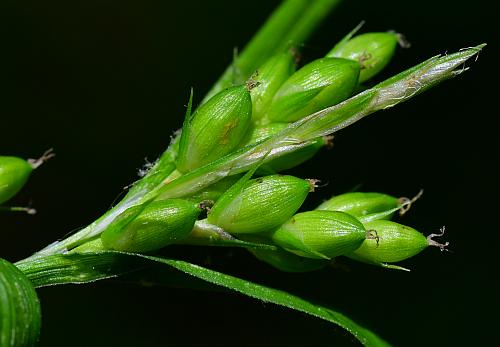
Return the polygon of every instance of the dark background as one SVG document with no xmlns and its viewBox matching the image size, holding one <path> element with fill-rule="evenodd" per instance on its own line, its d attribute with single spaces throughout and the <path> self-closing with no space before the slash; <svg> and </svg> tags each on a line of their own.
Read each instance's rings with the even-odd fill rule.
<svg viewBox="0 0 500 347">
<path fill-rule="evenodd" d="M 280 273 L 260 263 L 242 250 L 176 249 L 177 256 L 186 251 L 197 262 L 288 291 L 339 310 L 373 330 L 397 346 L 492 345 L 498 319 L 498 222 L 498 149 L 495 101 L 497 90 L 498 62 L 496 14 L 486 1 L 371 1 L 345 1 L 302 49 L 305 62 L 323 55 L 331 46 L 362 19 L 367 21 L 363 31 L 396 30 L 405 34 L 414 46 L 408 50 L 400 50 L 380 80 L 433 55 L 485 42 L 489 44 L 469 72 L 395 108 L 373 115 L 337 134 L 333 152 L 325 151 L 294 173 L 301 176 L 318 178 L 330 183 L 308 199 L 308 206 L 315 206 L 320 200 L 362 184 L 362 190 L 386 192 L 398 196 L 410 196 L 423 187 L 426 193 L 403 221 L 428 235 L 446 224 L 452 253 L 430 249 L 403 264 L 413 269 L 410 274 L 342 261 L 348 269 L 330 269 L 310 274 L 295 275 Z M 0 8 L 0 153 L 34 158 L 52 146 L 58 156 L 36 172 L 23 191 L 10 204 L 24 205 L 31 200 L 40 213 L 36 215 L 0 214 L 0 256 L 15 262 L 100 216 L 133 180 L 146 158 L 153 161 L 165 148 L 173 131 L 180 126 L 191 85 L 198 101 L 230 61 L 233 46 L 243 46 L 279 1 L 48 1 L 3 1 Z M 43 312 L 43 326 L 40 346 L 76 346 L 291 345 L 357 345 L 348 334 L 330 324 L 299 313 L 234 294 L 176 289 L 163 286 L 144 287 L 114 282 L 101 282 L 89 285 L 52 287 L 39 289 Z"/>
</svg>

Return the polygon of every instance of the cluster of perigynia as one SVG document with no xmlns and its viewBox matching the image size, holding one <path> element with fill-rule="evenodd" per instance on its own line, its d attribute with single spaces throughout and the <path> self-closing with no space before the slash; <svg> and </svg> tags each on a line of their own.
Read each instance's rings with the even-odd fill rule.
<svg viewBox="0 0 500 347">
<path fill-rule="evenodd" d="M 329 140 L 320 138 L 312 144 L 295 152 L 268 162 L 242 177 L 229 177 L 198 193 L 178 199 L 157 200 L 150 204 L 136 217 L 120 216 L 120 220 L 102 234 L 99 242 L 107 249 L 136 252 L 150 252 L 178 242 L 189 243 L 190 235 L 202 211 L 200 203 L 212 205 L 202 225 L 212 225 L 241 240 L 276 245 L 278 250 L 252 250 L 256 257 L 284 271 L 306 271 L 323 267 L 333 258 L 343 255 L 359 261 L 397 268 L 387 264 L 411 257 L 430 245 L 441 246 L 413 229 L 388 220 L 394 212 L 405 207 L 407 202 L 388 195 L 376 193 L 353 193 L 343 194 L 321 204 L 316 210 L 297 213 L 309 192 L 314 190 L 314 181 L 276 173 L 300 164 L 315 154 Z M 259 142 L 286 128 L 289 123 L 341 102 L 351 96 L 362 82 L 366 81 L 383 69 L 393 55 L 400 36 L 394 33 L 370 33 L 353 37 L 349 36 L 334 47 L 325 57 L 309 63 L 297 70 L 295 53 L 293 49 L 270 58 L 252 77 L 246 84 L 232 87 L 222 91 L 204 103 L 192 114 L 187 114 L 182 130 L 176 164 L 178 176 L 211 163 L 241 147 Z M 262 177 L 251 178 L 255 170 Z"/>
<path fill-rule="evenodd" d="M 276 173 L 300 164 L 315 154 L 328 140 L 319 137 L 314 143 L 297 151 L 270 161 L 241 177 L 229 177 L 196 194 L 176 199 L 156 199 L 138 212 L 132 209 L 123 214 L 93 242 L 107 249 L 135 252 L 151 252 L 172 244 L 187 241 L 205 205 L 211 206 L 203 223 L 213 225 L 241 240 L 257 241 L 276 246 L 277 250 L 252 250 L 256 257 L 284 271 L 305 271 L 320 268 L 337 256 L 346 256 L 359 261 L 398 268 L 387 264 L 407 259 L 430 245 L 445 247 L 413 229 L 389 220 L 395 211 L 404 208 L 407 202 L 388 195 L 377 193 L 349 193 L 334 197 L 320 205 L 316 210 L 297 213 L 309 193 L 314 190 L 314 181 Z M 310 62 L 297 70 L 295 53 L 292 49 L 272 57 L 258 70 L 246 84 L 231 87 L 220 92 L 204 103 L 192 114 L 187 113 L 181 134 L 176 162 L 176 175 L 181 175 L 213 162 L 237 149 L 263 140 L 286 128 L 288 124 L 349 98 L 362 83 L 370 79 L 385 67 L 393 55 L 400 37 L 395 32 L 363 34 L 355 37 L 349 35 L 338 44 L 323 58 Z M 25 183 L 35 165 L 18 158 L 0 156 L 0 203 L 10 199 Z M 252 179 L 254 172 L 263 176 Z"/>
</svg>

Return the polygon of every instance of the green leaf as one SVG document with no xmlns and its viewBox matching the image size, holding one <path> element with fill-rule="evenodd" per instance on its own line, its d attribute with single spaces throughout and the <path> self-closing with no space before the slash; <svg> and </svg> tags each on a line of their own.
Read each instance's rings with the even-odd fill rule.
<svg viewBox="0 0 500 347">
<path fill-rule="evenodd" d="M 390 345 L 365 328 L 359 325 L 344 315 L 332 309 L 317 305 L 283 291 L 274 289 L 196 265 L 185 261 L 166 258 L 129 253 L 107 251 L 103 252 L 73 254 L 65 255 L 61 254 L 48 256 L 20 262 L 16 264 L 37 287 L 69 283 L 84 283 L 117 276 L 131 270 L 143 268 L 150 261 L 167 265 L 171 268 L 218 286 L 230 289 L 253 298 L 283 306 L 323 319 L 339 326 L 348 331 L 364 345 L 374 347 L 385 347 Z"/>
</svg>

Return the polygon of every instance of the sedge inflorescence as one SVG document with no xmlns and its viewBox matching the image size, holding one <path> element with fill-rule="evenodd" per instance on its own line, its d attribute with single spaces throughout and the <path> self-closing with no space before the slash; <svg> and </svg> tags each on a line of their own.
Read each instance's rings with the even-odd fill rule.
<svg viewBox="0 0 500 347">
<path fill-rule="evenodd" d="M 298 212 L 307 196 L 315 187 L 315 181 L 278 173 L 303 163 L 332 140 L 319 136 L 306 146 L 271 160 L 261 160 L 245 175 L 233 175 L 195 192 L 171 198 L 160 195 L 144 209 L 131 209 L 122 215 L 96 239 L 73 250 L 75 252 L 101 248 L 129 252 L 151 252 L 172 244 L 199 244 L 204 239 L 208 243 L 214 238 L 214 229 L 222 239 L 243 241 L 247 245 L 266 245 L 274 248 L 266 250 L 250 247 L 250 251 L 259 259 L 281 270 L 295 272 L 320 268 L 336 257 L 345 256 L 362 262 L 402 269 L 388 264 L 409 258 L 431 245 L 424 236 L 414 229 L 389 221 L 395 212 L 406 207 L 409 202 L 385 194 L 359 192 L 342 194 L 322 203 L 316 210 Z M 245 83 L 224 89 L 203 103 L 192 113 L 188 109 L 181 134 L 176 143 L 175 169 L 170 176 L 172 180 L 194 171 L 242 148 L 260 143 L 287 128 L 289 124 L 348 99 L 366 81 L 372 78 L 386 66 L 397 47 L 399 35 L 392 32 L 363 34 L 353 37 L 351 33 L 339 43 L 324 57 L 297 68 L 296 48 L 271 56 Z"/>
<path fill-rule="evenodd" d="M 387 65 L 401 40 L 401 35 L 391 32 L 354 35 L 357 28 L 334 46 L 328 55 L 297 68 L 297 49 L 288 45 L 285 50 L 269 55 L 254 72 L 248 72 L 248 80 L 235 85 L 227 75 L 227 70 L 195 111 L 191 112 L 193 96 L 192 91 L 183 125 L 159 160 L 146 171 L 141 170 L 141 179 L 133 184 L 123 200 L 86 228 L 37 252 L 26 261 L 53 254 L 109 250 L 127 252 L 150 253 L 172 244 L 183 244 L 236 246 L 248 248 L 261 260 L 272 259 L 271 265 L 291 272 L 292 266 L 276 266 L 282 254 L 288 259 L 300 256 L 300 264 L 311 259 L 328 261 L 338 256 L 346 256 L 363 262 L 403 269 L 390 263 L 407 259 L 428 246 L 446 247 L 431 238 L 425 238 L 415 230 L 392 222 L 375 224 L 378 219 L 389 219 L 396 211 L 405 212 L 413 200 L 399 199 L 378 193 L 356 192 L 338 196 L 322 204 L 314 211 L 299 211 L 308 193 L 315 189 L 315 182 L 291 176 L 279 176 L 280 172 L 304 163 L 323 147 L 331 147 L 333 133 L 376 111 L 396 105 L 440 82 L 458 75 L 465 70 L 457 68 L 480 52 L 484 44 L 441 57 L 436 56 L 367 89 L 362 83 L 371 79 Z M 24 175 L 12 174 L 12 166 L 24 162 L 2 157 L 0 168 L 6 174 L 1 177 L 4 187 L 15 187 L 0 192 L 1 201 L 6 201 L 22 187 L 32 169 L 26 166 Z M 234 66 L 237 76 L 238 60 Z"/>
<path fill-rule="evenodd" d="M 78 245 L 72 252 L 81 252 L 100 249 L 144 253 L 153 252 L 172 244 L 197 244 L 213 240 L 215 232 L 222 240 L 243 242 L 257 258 L 281 270 L 295 272 L 320 268 L 336 257 L 345 256 L 362 262 L 400 269 L 404 268 L 388 264 L 406 259 L 418 253 L 430 245 L 444 248 L 434 240 L 430 241 L 414 229 L 389 220 L 397 210 L 404 211 L 411 201 L 379 193 L 356 192 L 343 194 L 324 202 L 313 211 L 299 211 L 308 194 L 315 189 L 315 181 L 278 173 L 303 163 L 331 142 L 331 138 L 322 136 L 310 141 L 306 146 L 269 160 L 259 160 L 246 175 L 232 175 L 193 192 L 170 198 L 160 194 L 145 206 L 139 205 L 125 210 L 99 235 Z M 325 57 L 317 59 L 301 67 L 297 68 L 297 49 L 292 47 L 270 57 L 252 75 L 246 83 L 226 88 L 212 96 L 191 113 L 191 101 L 181 132 L 174 140 L 173 169 L 165 183 L 208 165 L 239 149 L 254 146 L 287 129 L 291 123 L 346 100 L 362 87 L 361 83 L 373 78 L 388 64 L 397 47 L 400 35 L 392 32 L 363 34 L 353 37 L 353 31 L 332 48 Z M 19 158 L 0 156 L 0 203 L 10 199 L 25 183 L 35 165 Z M 269 246 L 266 251 L 255 245 Z"/>
</svg>

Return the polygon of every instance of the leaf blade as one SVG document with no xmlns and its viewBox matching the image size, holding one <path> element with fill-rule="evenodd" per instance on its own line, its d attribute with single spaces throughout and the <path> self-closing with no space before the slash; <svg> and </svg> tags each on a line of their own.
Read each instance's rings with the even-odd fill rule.
<svg viewBox="0 0 500 347">
<path fill-rule="evenodd" d="M 69 283 L 85 283 L 108 278 L 116 277 L 126 272 L 138 269 L 146 265 L 145 261 L 151 261 L 167 265 L 179 271 L 212 284 L 235 291 L 250 297 L 305 313 L 337 325 L 348 331 L 365 346 L 372 347 L 386 347 L 390 345 L 367 329 L 359 325 L 341 313 L 329 308 L 317 305 L 281 290 L 274 289 L 197 265 L 185 261 L 139 254 L 110 251 L 88 253 L 62 254 L 47 256 L 20 262 L 16 264 L 37 287 Z"/>
</svg>

